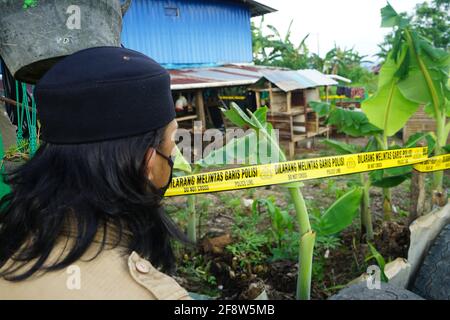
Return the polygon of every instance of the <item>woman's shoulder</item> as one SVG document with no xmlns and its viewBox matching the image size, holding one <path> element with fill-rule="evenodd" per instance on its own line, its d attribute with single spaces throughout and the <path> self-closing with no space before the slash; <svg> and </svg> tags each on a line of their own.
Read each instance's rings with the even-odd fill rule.
<svg viewBox="0 0 450 320">
<path fill-rule="evenodd" d="M 157 269 L 148 261 L 139 256 L 136 252 L 133 252 L 128 258 L 128 271 L 132 278 L 140 285 L 147 289 L 157 300 L 171 300 L 190 299 L 187 291 L 178 284 L 175 279 L 163 273 Z"/>
<path fill-rule="evenodd" d="M 178 300 L 190 299 L 187 291 L 183 288 L 171 277 L 161 272 L 148 261 L 134 252 L 129 255 L 125 255 L 117 249 L 103 250 L 95 259 L 82 259 L 64 269 L 50 272 L 19 282 L 9 282 L 0 278 L 0 299 L 56 299 L 60 300 L 77 299 L 140 300 Z"/>
</svg>

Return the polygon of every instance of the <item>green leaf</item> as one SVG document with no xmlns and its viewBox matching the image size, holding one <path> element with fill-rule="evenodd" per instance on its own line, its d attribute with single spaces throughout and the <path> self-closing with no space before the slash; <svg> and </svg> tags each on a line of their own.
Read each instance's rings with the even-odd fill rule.
<svg viewBox="0 0 450 320">
<path fill-rule="evenodd" d="M 384 170 L 376 170 L 369 172 L 369 174 L 368 174 L 371 181 L 378 181 L 382 179 L 384 175 Z"/>
<path fill-rule="evenodd" d="M 350 154 L 357 153 L 359 150 L 353 145 L 352 145 L 337 141 L 328 139 L 326 139 L 321 142 L 331 147 L 339 154 Z"/>
<path fill-rule="evenodd" d="M 255 130 L 260 130 L 265 128 L 266 119 L 267 107 L 263 107 L 265 108 L 260 108 L 254 113 L 253 113 L 249 110 L 247 110 L 250 116 L 250 120 L 252 124 L 252 128 L 257 129 Z M 263 122 L 260 121 L 262 120 Z"/>
<path fill-rule="evenodd" d="M 328 116 L 330 112 L 331 108 L 330 104 L 325 102 L 311 101 L 310 100 L 309 105 L 318 115 L 320 117 Z"/>
<path fill-rule="evenodd" d="M 412 166 L 410 165 L 406 165 L 408 166 L 403 166 L 399 167 L 389 168 L 384 170 L 385 174 L 389 176 L 395 176 L 404 175 L 408 174 L 412 172 Z"/>
<path fill-rule="evenodd" d="M 442 79 L 440 66 L 428 59 L 422 57 L 423 60 L 428 73 L 431 79 L 431 83 L 433 87 L 431 90 L 424 74 L 420 68 L 416 58 L 412 59 L 412 63 L 410 64 L 407 76 L 399 81 L 398 86 L 403 95 L 413 101 L 422 104 L 427 104 L 433 102 L 431 91 L 432 90 L 436 92 L 439 105 L 443 108 L 444 106 L 444 101 L 445 97 L 444 88 L 442 84 Z M 448 79 L 445 79 L 445 83 Z"/>
<path fill-rule="evenodd" d="M 373 258 L 377 261 L 378 266 L 380 267 L 381 273 L 381 279 L 382 281 L 387 283 L 389 280 L 385 273 L 385 267 L 386 263 L 384 258 L 382 256 L 371 243 L 368 243 L 369 248 L 371 252 L 372 256 L 365 260 L 367 261 Z"/>
<path fill-rule="evenodd" d="M 397 85 L 398 78 L 395 75 L 398 66 L 391 57 L 388 57 L 380 72 L 380 76 L 379 80 L 380 86 L 377 92 L 370 98 L 362 103 L 362 108 L 365 113 L 372 124 L 383 130 L 387 136 L 392 136 L 402 128 L 413 114 L 417 111 L 419 104 L 404 97 Z"/>
<path fill-rule="evenodd" d="M 222 110 L 224 114 L 231 122 L 239 127 L 243 127 L 246 125 L 253 127 L 253 124 L 251 120 L 245 113 L 236 103 L 232 102 L 229 109 L 225 109 L 223 107 Z"/>
<path fill-rule="evenodd" d="M 189 163 L 184 157 L 177 146 L 175 146 L 174 166 L 174 170 L 182 171 L 183 172 L 187 173 L 191 173 L 192 171 L 191 165 Z"/>
<path fill-rule="evenodd" d="M 411 177 L 412 169 L 412 165 L 405 166 L 378 170 L 370 172 L 369 176 L 372 186 L 383 188 L 391 188 L 399 185 Z"/>
<path fill-rule="evenodd" d="M 31 7 L 36 7 L 38 4 L 38 0 L 24 0 L 23 7 L 24 9 L 33 8 Z"/>
<path fill-rule="evenodd" d="M 393 27 L 398 25 L 400 17 L 390 4 L 388 3 L 386 6 L 381 9 L 381 14 L 382 18 L 381 27 Z"/>
<path fill-rule="evenodd" d="M 414 31 L 408 30 L 403 31 L 409 40 L 408 45 L 408 51 L 410 54 L 411 60 L 408 67 L 407 76 L 403 77 L 398 84 L 399 89 L 406 98 L 421 104 L 427 104 L 426 112 L 436 118 L 435 106 L 443 113 L 447 113 L 446 109 L 449 89 L 448 89 L 450 58 L 450 53 L 438 48 L 433 47 L 429 41 L 418 34 Z"/>
<path fill-rule="evenodd" d="M 443 67 L 447 66 L 448 67 L 450 54 L 446 50 L 439 48 L 434 47 L 432 43 L 427 39 L 421 36 L 417 36 L 420 42 L 420 46 L 422 51 L 424 55 L 426 55 L 431 59 L 436 62 L 440 62 Z"/>
<path fill-rule="evenodd" d="M 426 137 L 430 134 L 428 133 L 419 132 L 410 136 L 404 146 L 406 148 L 416 147 L 418 142 L 425 140 L 426 142 Z"/>
<path fill-rule="evenodd" d="M 371 180 L 371 185 L 376 187 L 385 188 L 391 188 L 399 185 L 409 178 L 410 178 L 410 174 L 406 174 L 402 176 L 390 176 L 384 177 L 378 180 L 372 181 Z"/>
<path fill-rule="evenodd" d="M 418 142 L 422 141 L 420 140 L 425 140 L 428 147 L 428 154 L 431 155 L 434 150 L 436 142 L 435 135 L 434 133 L 430 132 L 419 132 L 410 136 L 408 140 L 404 146 L 406 148 L 416 147 Z"/>
<path fill-rule="evenodd" d="M 376 140 L 375 136 L 370 136 L 372 137 L 369 137 L 368 141 L 365 147 L 364 147 L 362 151 L 365 152 L 379 151 L 379 147 L 377 139 Z"/>
<path fill-rule="evenodd" d="M 277 159 L 282 162 L 286 160 L 285 154 L 281 152 L 274 133 L 272 124 L 266 120 L 267 109 L 266 107 L 260 108 L 254 113 L 248 110 L 250 117 L 245 114 L 236 103 L 231 103 L 230 108 L 228 109 L 222 109 L 226 117 L 235 124 L 241 127 L 247 127 L 247 126 L 256 131 L 256 137 L 255 133 L 249 134 L 246 139 L 250 141 L 233 141 L 233 145 L 227 146 L 216 151 L 199 163 L 200 166 L 208 166 L 209 160 L 222 154 L 224 159 L 229 159 L 233 158 L 229 154 L 239 146 L 244 147 L 246 151 L 244 155 L 239 155 L 239 163 L 262 164 L 272 162 Z M 262 155 L 266 156 L 265 158 L 259 157 Z M 252 159 L 249 163 L 248 159 Z"/>
<path fill-rule="evenodd" d="M 430 156 L 434 152 L 436 145 L 436 135 L 434 133 L 430 133 L 430 135 L 426 136 L 427 143 L 428 147 L 428 155 Z"/>
<path fill-rule="evenodd" d="M 259 148 L 266 146 L 262 141 L 258 141 L 256 132 L 254 131 L 240 138 L 234 138 L 221 148 L 215 149 L 208 153 L 204 158 L 199 160 L 196 165 L 204 168 L 219 167 L 228 164 L 254 164 L 259 163 L 258 154 L 259 156 Z"/>
<path fill-rule="evenodd" d="M 350 225 L 355 217 L 358 213 L 360 206 L 361 199 L 362 195 L 362 189 L 358 187 L 350 191 L 344 195 L 331 205 L 324 214 L 321 218 L 320 228 L 322 233 L 325 235 L 329 235 L 337 233 L 341 231 Z"/>
<path fill-rule="evenodd" d="M 304 186 L 304 183 L 303 183 L 299 181 L 295 182 L 292 182 L 284 184 L 280 184 L 279 187 L 286 188 L 299 188 Z"/>
<path fill-rule="evenodd" d="M 354 137 L 358 137 L 376 134 L 381 132 L 381 130 L 370 123 L 367 117 L 363 112 L 355 110 L 347 110 L 339 108 L 334 108 L 330 113 L 327 123 L 334 126 L 341 132 Z"/>
<path fill-rule="evenodd" d="M 411 54 L 410 50 L 408 50 L 406 45 L 404 43 L 400 42 L 398 50 L 399 50 L 396 54 L 392 53 L 392 57 L 395 63 L 399 62 L 399 64 L 395 73 L 394 76 L 398 77 L 399 79 L 403 79 L 407 77 L 408 73 L 411 63 Z M 404 52 L 404 56 L 402 56 L 403 51 Z"/>
<path fill-rule="evenodd" d="M 403 27 L 407 25 L 408 21 L 400 16 L 389 3 L 386 6 L 381 9 L 381 14 L 382 18 L 381 27 L 392 27 L 396 26 Z"/>
<path fill-rule="evenodd" d="M 395 32 L 395 35 L 393 41 L 391 53 L 393 59 L 396 61 L 398 60 L 401 54 L 403 46 L 402 37 L 402 31 L 403 30 L 399 29 Z"/>
<path fill-rule="evenodd" d="M 256 205 L 258 204 L 266 206 L 268 211 L 269 215 L 273 215 L 275 213 L 276 207 L 274 203 L 270 200 L 266 199 L 258 199 L 256 202 L 255 200 L 253 204 Z"/>
<path fill-rule="evenodd" d="M 257 119 L 260 124 L 264 126 L 267 122 L 267 116 L 268 108 L 266 107 L 259 107 L 253 114 L 256 119 Z"/>
</svg>

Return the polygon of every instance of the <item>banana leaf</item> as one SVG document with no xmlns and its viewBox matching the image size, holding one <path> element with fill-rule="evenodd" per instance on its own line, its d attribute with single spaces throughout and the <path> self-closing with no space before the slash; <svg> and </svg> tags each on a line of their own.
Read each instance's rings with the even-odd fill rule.
<svg viewBox="0 0 450 320">
<path fill-rule="evenodd" d="M 406 123 L 413 114 L 417 111 L 419 104 L 405 97 L 398 87 L 399 78 L 395 75 L 399 67 L 390 53 L 380 72 L 379 81 L 379 89 L 373 96 L 362 103 L 362 109 L 367 116 L 370 122 L 384 131 L 387 136 L 391 136 L 398 132 Z M 404 49 L 403 60 L 406 51 Z"/>
<path fill-rule="evenodd" d="M 331 205 L 320 219 L 319 226 L 322 234 L 327 235 L 335 234 L 342 231 L 351 224 L 353 220 L 357 215 L 359 211 L 361 201 L 362 193 L 362 189 L 358 187 L 348 192 Z"/>
</svg>

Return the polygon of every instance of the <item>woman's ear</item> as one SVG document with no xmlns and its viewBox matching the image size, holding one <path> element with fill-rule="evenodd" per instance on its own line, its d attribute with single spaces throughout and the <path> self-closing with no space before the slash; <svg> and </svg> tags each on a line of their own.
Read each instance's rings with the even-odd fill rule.
<svg viewBox="0 0 450 320">
<path fill-rule="evenodd" d="M 148 179 L 152 181 L 154 179 L 154 175 L 153 170 L 155 167 L 156 153 L 153 148 L 152 148 L 148 150 L 146 154 L 146 170 L 148 178 Z"/>
</svg>

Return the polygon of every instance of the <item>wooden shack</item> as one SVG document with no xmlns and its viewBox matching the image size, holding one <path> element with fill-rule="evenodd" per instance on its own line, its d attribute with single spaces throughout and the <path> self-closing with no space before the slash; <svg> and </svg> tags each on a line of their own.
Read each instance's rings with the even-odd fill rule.
<svg viewBox="0 0 450 320">
<path fill-rule="evenodd" d="M 275 70 L 264 72 L 264 76 L 249 89 L 255 92 L 257 107 L 265 106 L 269 106 L 268 121 L 271 122 L 274 128 L 279 130 L 280 142 L 287 146 L 289 157 L 294 159 L 295 151 L 296 142 L 324 134 L 328 135 L 329 129 L 324 123 L 324 118 L 320 118 L 309 106 L 309 101 L 320 101 L 320 96 L 319 87 L 324 86 L 336 85 L 336 82 L 315 70 L 299 70 L 295 71 Z"/>
<path fill-rule="evenodd" d="M 408 121 L 404 127 L 402 131 L 402 138 L 405 143 L 408 140 L 410 136 L 416 133 L 423 132 L 436 132 L 436 124 L 435 120 L 430 117 L 424 110 L 424 106 L 420 106 L 418 110 Z M 450 139 L 447 139 L 447 143 L 450 143 Z"/>
</svg>

